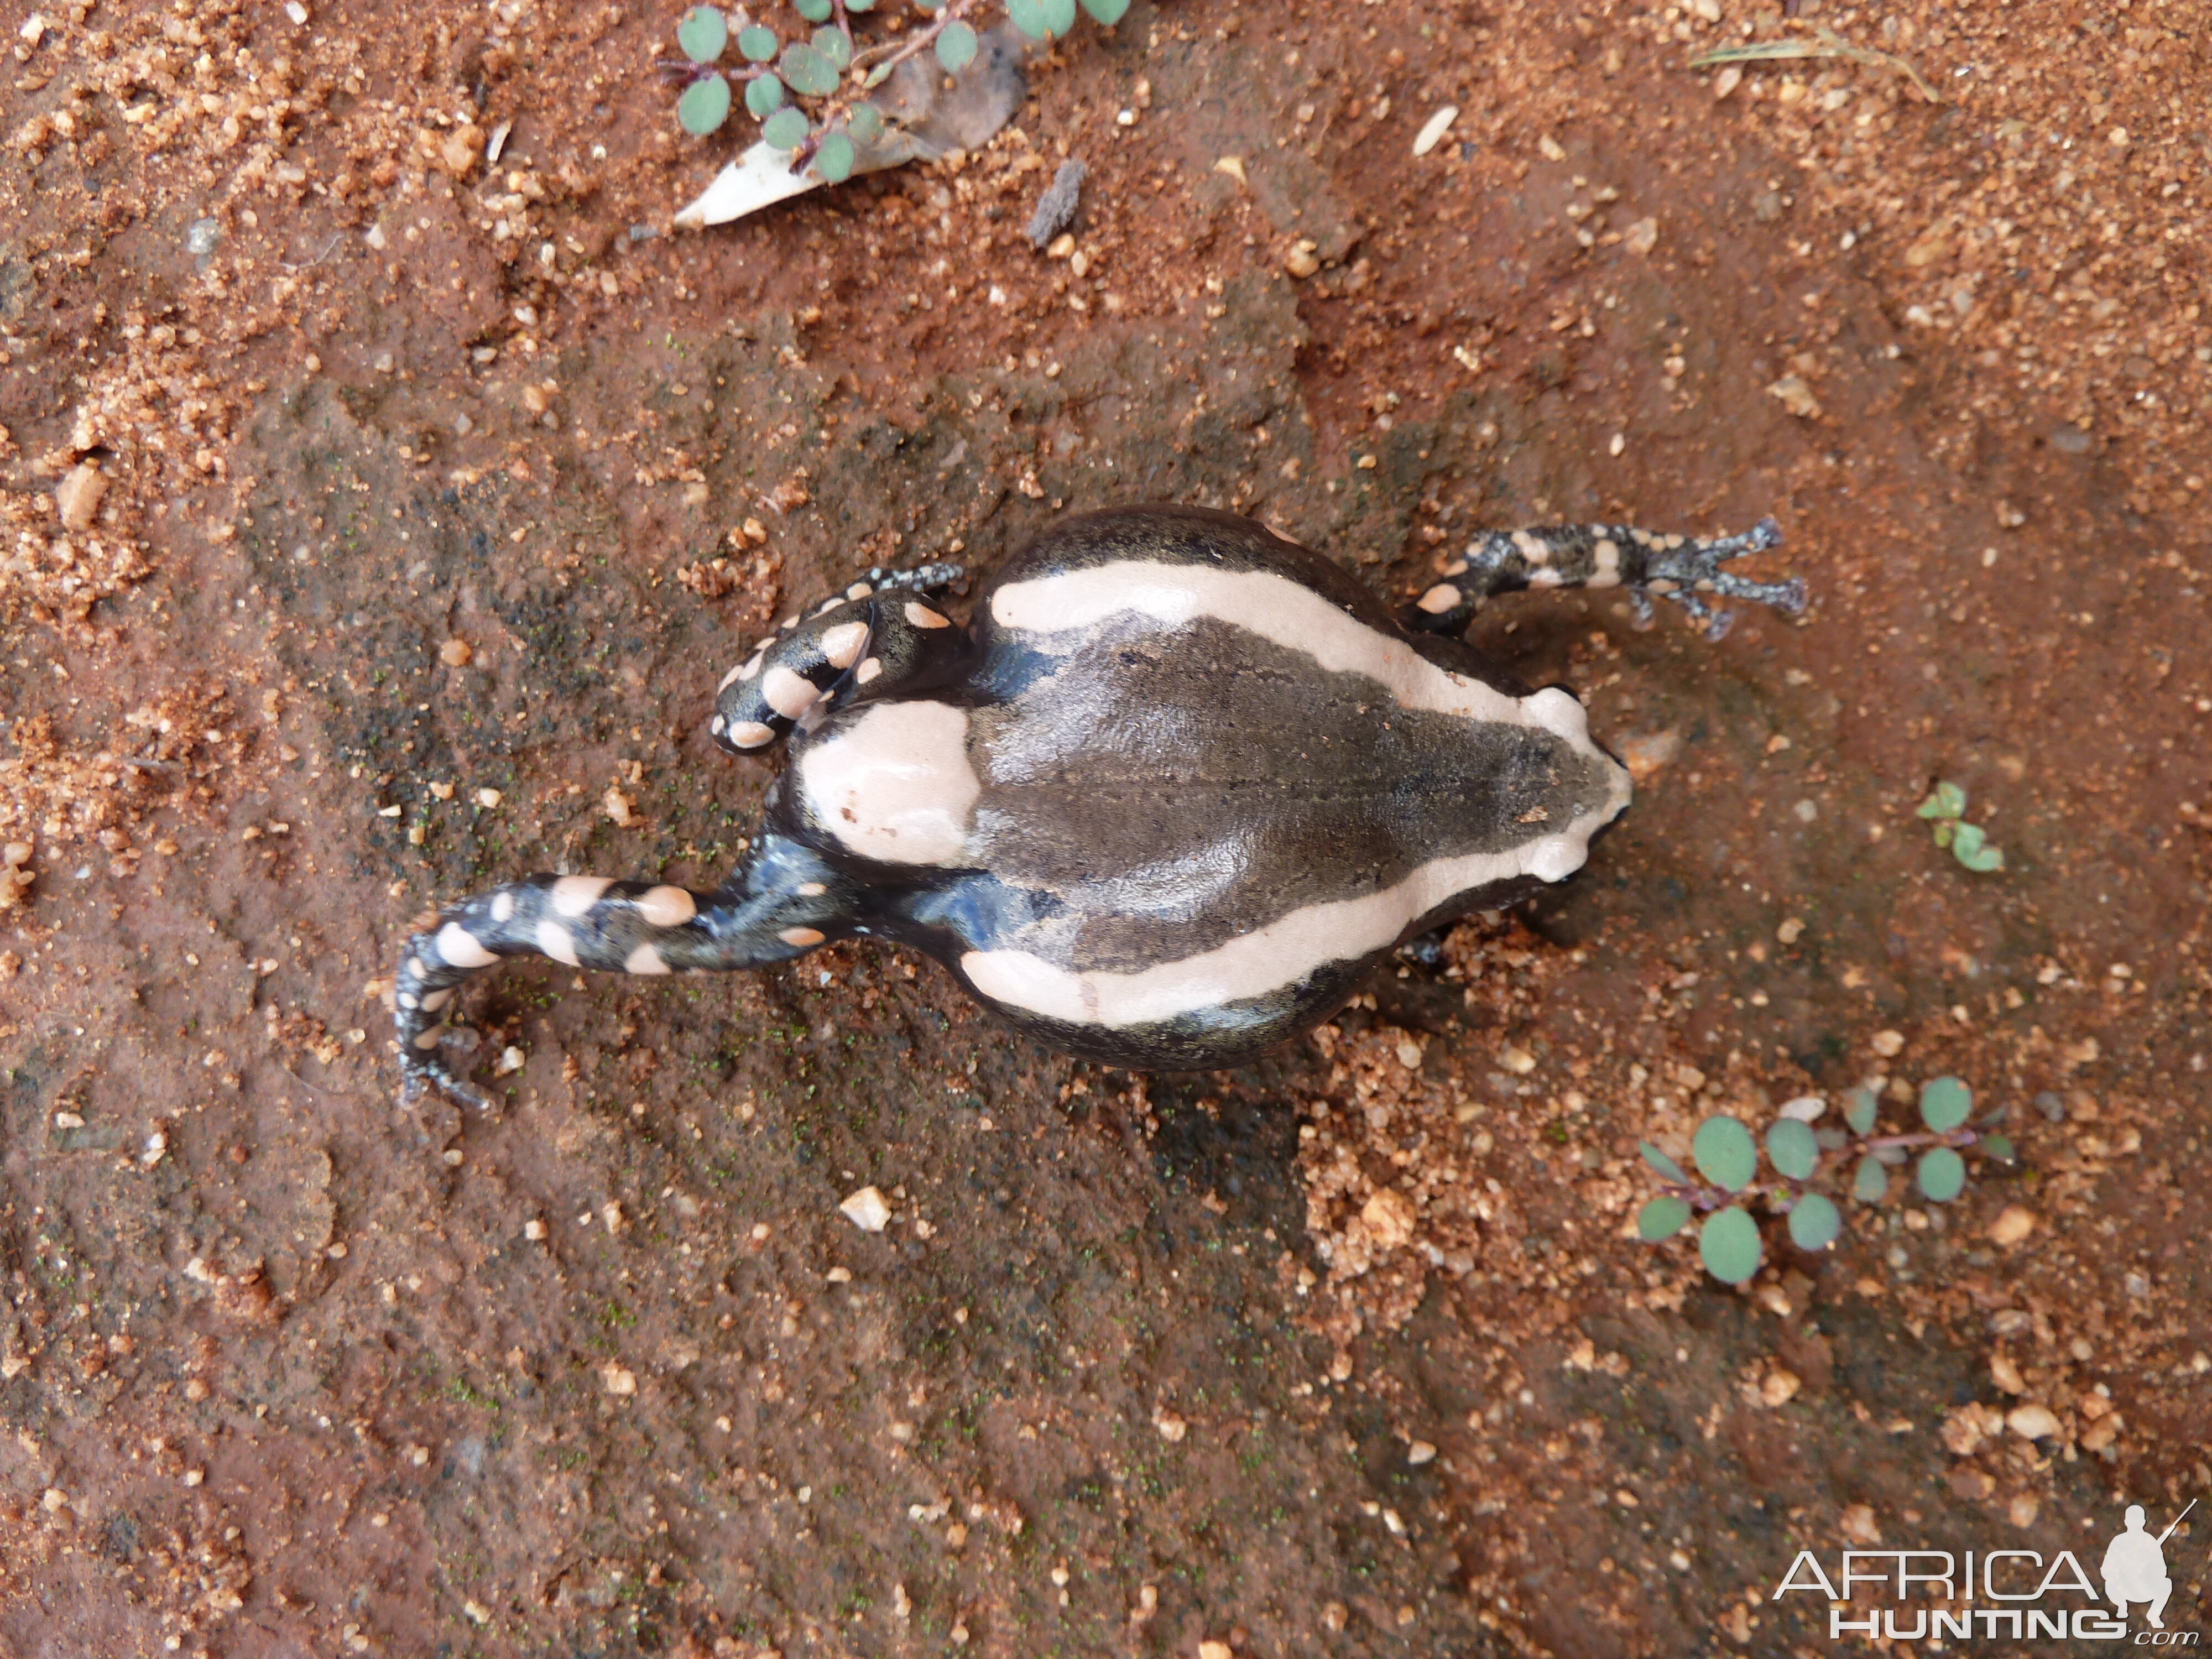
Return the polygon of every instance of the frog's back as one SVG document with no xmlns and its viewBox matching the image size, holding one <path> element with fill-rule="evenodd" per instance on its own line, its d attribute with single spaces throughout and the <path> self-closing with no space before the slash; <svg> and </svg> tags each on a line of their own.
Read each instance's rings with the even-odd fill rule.
<svg viewBox="0 0 2212 1659">
<path fill-rule="evenodd" d="M 980 597 L 975 626 L 981 656 L 958 700 L 855 710 L 855 725 L 874 719 L 901 767 L 928 766 L 933 793 L 959 799 L 939 821 L 927 863 L 964 872 L 918 906 L 922 921 L 957 939 L 957 964 L 981 995 L 1079 1049 L 1082 1028 L 1216 1024 L 1299 1000 L 1340 967 L 1387 948 L 1425 917 L 1568 874 L 1583 862 L 1590 836 L 1626 805 L 1626 775 L 1589 741 L 1580 705 L 1564 690 L 1523 695 L 1504 677 L 1445 666 L 1402 633 L 1363 586 L 1317 556 L 1228 516 L 1172 508 L 1092 515 L 1059 526 Z M 833 829 L 868 817 L 864 790 L 815 811 Z"/>
</svg>

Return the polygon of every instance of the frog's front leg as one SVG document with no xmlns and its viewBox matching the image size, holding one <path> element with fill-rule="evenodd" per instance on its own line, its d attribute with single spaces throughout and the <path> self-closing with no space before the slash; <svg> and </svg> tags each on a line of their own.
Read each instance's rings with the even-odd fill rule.
<svg viewBox="0 0 2212 1659">
<path fill-rule="evenodd" d="M 538 954 L 571 966 L 650 975 L 757 967 L 793 958 L 852 927 L 860 912 L 859 888 L 806 848 L 763 831 L 738 872 L 711 894 L 663 884 L 615 881 L 594 876 L 538 874 L 474 896 L 445 909 L 404 946 L 393 990 L 405 1102 L 411 1103 L 424 1084 L 434 1085 L 465 1103 L 483 1108 L 484 1097 L 446 1068 L 437 1052 L 461 982 L 503 957 Z"/>
<path fill-rule="evenodd" d="M 1780 528 L 1771 516 L 1741 535 L 1705 539 L 1621 526 L 1595 525 L 1533 528 L 1486 533 L 1445 568 L 1443 579 L 1423 593 L 1404 616 L 1407 626 L 1422 631 L 1456 633 L 1464 628 L 1485 599 L 1501 592 L 1559 586 L 1627 587 L 1640 617 L 1648 616 L 1651 593 L 1671 599 L 1706 625 L 1708 636 L 1717 639 L 1727 630 L 1731 613 L 1714 610 L 1705 597 L 1711 594 L 1771 606 L 1792 616 L 1802 611 L 1806 599 L 1803 581 L 1756 582 L 1720 568 L 1729 561 L 1780 544 Z"/>
<path fill-rule="evenodd" d="M 709 731 L 721 746 L 738 753 L 763 751 L 797 728 L 811 731 L 840 703 L 868 689 L 894 686 L 913 675 L 953 629 L 950 620 L 926 600 L 964 574 L 957 564 L 938 563 L 901 573 L 874 568 L 808 613 L 790 617 L 777 635 L 762 641 L 749 659 L 724 677 Z"/>
</svg>

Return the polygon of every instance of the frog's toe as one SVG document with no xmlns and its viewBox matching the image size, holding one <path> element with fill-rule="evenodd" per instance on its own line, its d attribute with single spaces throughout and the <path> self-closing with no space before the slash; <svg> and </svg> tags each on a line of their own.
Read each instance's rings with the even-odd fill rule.
<svg viewBox="0 0 2212 1659">
<path fill-rule="evenodd" d="M 400 1097 L 401 1108 L 411 1110 L 421 1102 L 426 1089 L 442 1094 L 462 1107 L 481 1113 L 489 1113 L 494 1105 L 487 1095 L 461 1078 L 436 1055 L 410 1056 L 403 1062 L 403 1079 Z"/>
</svg>

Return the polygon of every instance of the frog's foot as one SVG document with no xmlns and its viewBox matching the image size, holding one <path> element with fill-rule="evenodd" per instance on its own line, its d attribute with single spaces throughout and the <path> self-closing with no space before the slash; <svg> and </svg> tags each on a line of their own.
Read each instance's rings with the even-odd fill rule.
<svg viewBox="0 0 2212 1659">
<path fill-rule="evenodd" d="M 402 1055 L 403 1102 L 411 1104 L 428 1085 L 465 1105 L 483 1108 L 485 1097 L 455 1074 L 439 1056 L 448 1036 L 449 1011 L 465 980 L 507 957 L 539 955 L 568 965 L 643 975 L 733 969 L 791 959 L 821 944 L 833 932 L 850 932 L 859 893 L 812 853 L 764 832 L 738 876 L 714 893 L 697 892 L 671 884 L 544 873 L 489 890 L 450 907 L 406 941 L 394 981 L 395 1021 Z"/>
<path fill-rule="evenodd" d="M 1766 605 L 1793 617 L 1802 612 L 1807 600 L 1802 579 L 1759 583 L 1720 568 L 1726 562 L 1778 545 L 1783 538 L 1777 520 L 1768 516 L 1747 532 L 1735 536 L 1707 539 L 1670 537 L 1651 538 L 1659 544 L 1646 562 L 1646 575 L 1631 589 L 1640 615 L 1648 614 L 1648 593 L 1660 594 L 1680 605 L 1692 619 L 1705 623 L 1706 637 L 1716 641 L 1723 636 L 1733 622 L 1733 612 L 1714 608 L 1705 596 L 1711 594 Z"/>
<path fill-rule="evenodd" d="M 787 617 L 778 634 L 761 641 L 747 660 L 725 676 L 708 730 L 717 742 L 733 753 L 758 752 L 775 744 L 796 727 L 811 732 L 837 705 L 866 690 L 884 690 L 907 679 L 927 658 L 945 648 L 959 635 L 949 618 L 923 600 L 962 579 L 963 566 L 934 562 L 902 572 L 875 568 L 808 613 Z"/>
<path fill-rule="evenodd" d="M 459 1076 L 434 1054 L 426 1055 L 417 1051 L 403 1054 L 401 1063 L 403 1082 L 399 1103 L 404 1109 L 414 1110 L 427 1091 L 441 1093 L 458 1104 L 476 1112 L 488 1114 L 493 1109 L 493 1103 L 484 1093 Z"/>
<path fill-rule="evenodd" d="M 1403 617 L 1408 628 L 1453 634 L 1464 628 L 1484 600 L 1496 594 L 1530 588 L 1626 586 L 1640 619 L 1648 619 L 1652 593 L 1668 598 L 1707 625 L 1711 638 L 1725 632 L 1729 618 L 1708 603 L 1709 594 L 1765 605 L 1795 616 L 1803 609 L 1806 593 L 1801 580 L 1758 583 L 1720 568 L 1729 561 L 1780 544 L 1780 528 L 1771 516 L 1741 535 L 1703 539 L 1623 526 L 1595 525 L 1533 528 L 1486 533 L 1443 568 L 1442 580 L 1425 591 Z"/>
</svg>

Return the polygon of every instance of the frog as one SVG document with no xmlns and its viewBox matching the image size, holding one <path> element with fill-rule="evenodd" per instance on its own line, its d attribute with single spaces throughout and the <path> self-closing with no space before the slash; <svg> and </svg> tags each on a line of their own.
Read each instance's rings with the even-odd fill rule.
<svg viewBox="0 0 2212 1659">
<path fill-rule="evenodd" d="M 1734 599 L 1796 617 L 1807 603 L 1802 580 L 1755 581 L 1724 567 L 1781 541 L 1771 517 L 1742 534 L 1702 538 L 1613 524 L 1557 526 L 1477 534 L 1411 602 L 1392 608 L 1340 566 L 1247 518 L 1195 507 L 1153 503 L 1088 512 L 1054 522 L 979 588 L 964 625 L 946 598 L 966 577 L 957 563 L 873 569 L 791 617 L 720 679 L 708 732 L 731 755 L 785 754 L 735 871 L 712 890 L 580 873 L 536 873 L 459 899 L 406 938 L 392 983 L 404 1097 L 431 1089 L 477 1108 L 486 1098 L 443 1059 L 459 991 L 473 975 L 514 956 L 649 978 L 773 967 L 842 940 L 878 940 L 927 955 L 1004 1024 L 1067 1055 L 1136 1071 L 1218 1071 L 1291 1040 L 1336 1012 L 1395 949 L 1472 911 L 1499 909 L 1571 877 L 1632 802 L 1629 770 L 1591 735 L 1584 704 L 1566 685 L 1530 686 L 1462 637 L 1490 599 L 1523 589 L 1623 587 L 1642 617 L 1660 597 L 1718 635 Z"/>
</svg>

